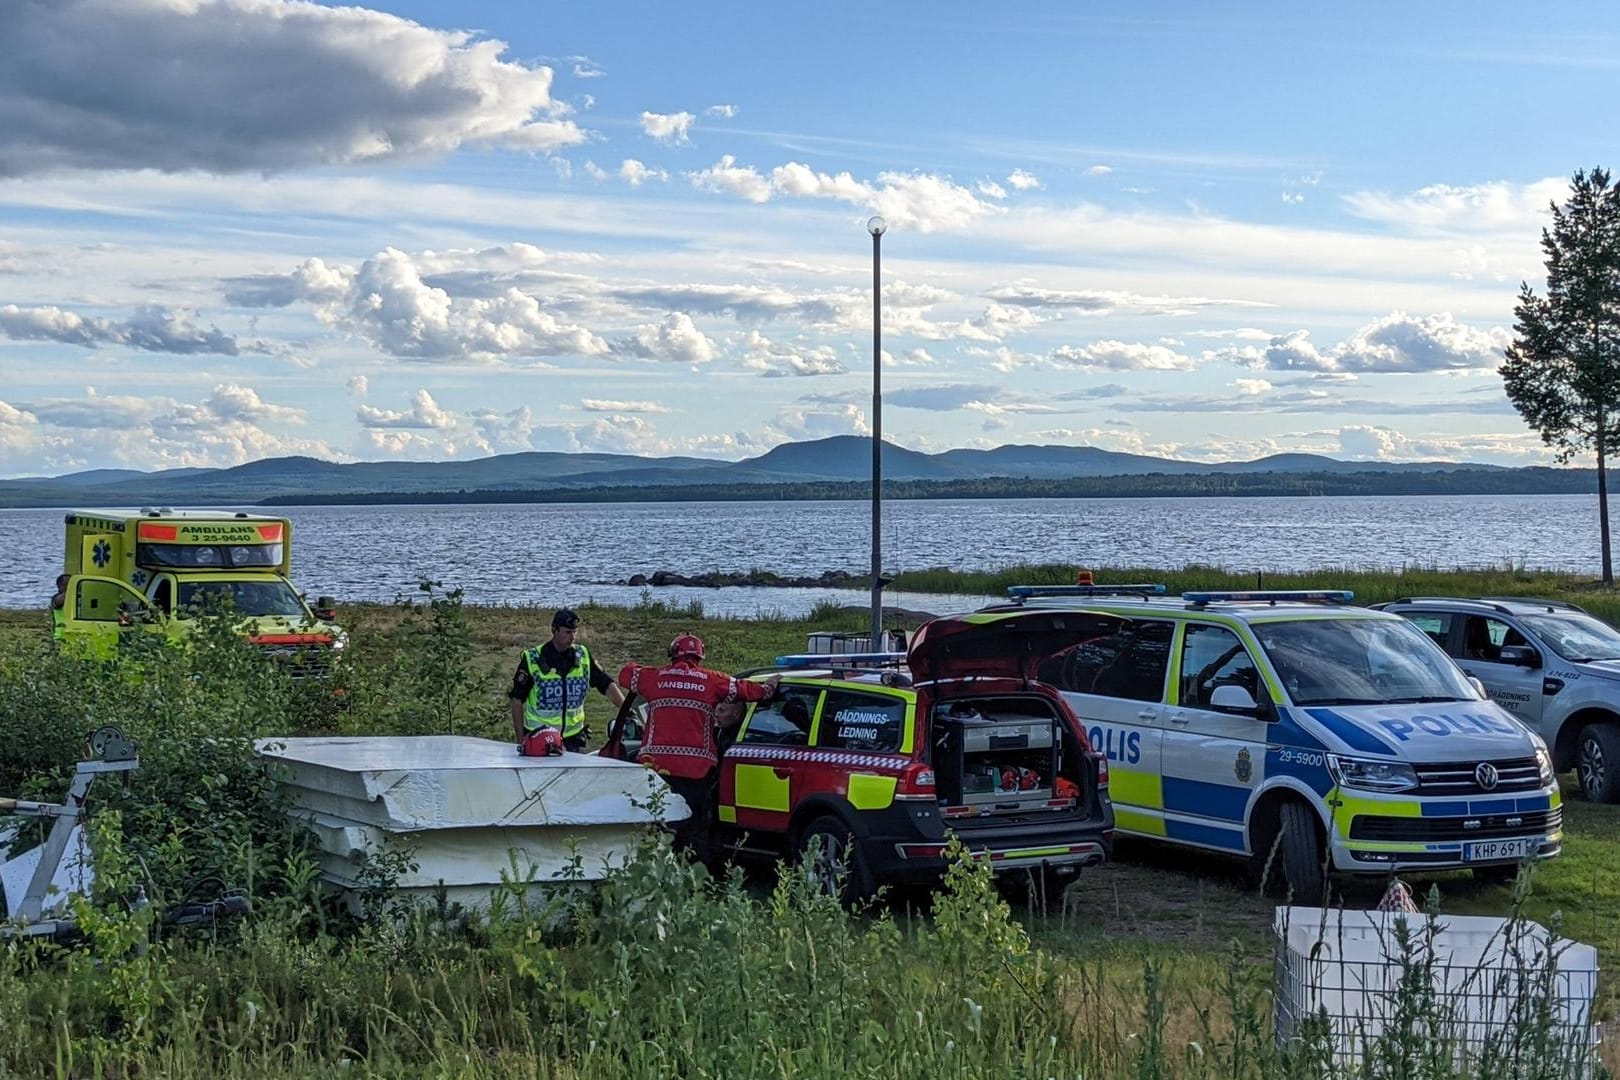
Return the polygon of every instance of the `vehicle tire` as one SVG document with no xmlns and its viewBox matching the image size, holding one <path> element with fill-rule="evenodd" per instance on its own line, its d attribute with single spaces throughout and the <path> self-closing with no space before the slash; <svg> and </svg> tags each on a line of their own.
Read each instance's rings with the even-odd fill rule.
<svg viewBox="0 0 1620 1080">
<path fill-rule="evenodd" d="M 813 820 L 800 833 L 797 849 L 798 863 L 807 869 L 811 878 L 824 893 L 836 897 L 845 905 L 854 906 L 872 895 L 874 887 L 858 842 L 851 829 L 839 818 L 828 814 Z"/>
<path fill-rule="evenodd" d="M 1318 821 L 1310 807 L 1301 802 L 1289 801 L 1279 808 L 1278 858 L 1283 882 L 1296 904 L 1313 906 L 1323 904 L 1326 884 L 1322 831 Z"/>
<path fill-rule="evenodd" d="M 1036 914 L 1047 914 L 1062 910 L 1068 888 L 1080 879 L 1078 872 L 1072 870 L 1064 875 L 1048 865 L 1009 872 L 995 879 L 1009 902 L 1026 907 Z"/>
<path fill-rule="evenodd" d="M 1612 723 L 1596 723 L 1587 726 L 1578 735 L 1576 749 L 1576 774 L 1582 790 L 1588 800 L 1593 802 L 1610 803 L 1620 802 L 1620 727 Z"/>
</svg>

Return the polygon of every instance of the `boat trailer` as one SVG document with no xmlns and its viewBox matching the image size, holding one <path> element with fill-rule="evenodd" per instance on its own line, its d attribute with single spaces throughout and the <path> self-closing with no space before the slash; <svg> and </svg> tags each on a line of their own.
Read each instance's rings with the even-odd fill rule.
<svg viewBox="0 0 1620 1080">
<path fill-rule="evenodd" d="M 0 797 L 0 815 L 53 819 L 21 901 L 0 926 L 0 942 L 21 938 L 69 941 L 80 935 L 76 920 L 64 915 L 46 916 L 46 903 L 66 857 L 75 832 L 80 829 L 89 789 L 97 777 L 108 774 L 128 774 L 139 767 L 138 746 L 115 726 L 104 726 L 92 732 L 86 739 L 85 759 L 78 762 L 62 803 L 51 803 Z M 246 896 L 227 895 L 213 901 L 183 904 L 165 913 L 162 922 L 171 926 L 187 926 L 213 922 L 224 916 L 245 914 L 250 908 Z M 147 901 L 139 889 L 132 902 L 140 906 Z"/>
</svg>

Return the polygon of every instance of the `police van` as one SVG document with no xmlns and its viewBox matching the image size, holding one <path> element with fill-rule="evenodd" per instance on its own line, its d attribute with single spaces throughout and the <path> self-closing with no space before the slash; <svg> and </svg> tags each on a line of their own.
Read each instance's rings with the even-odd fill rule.
<svg viewBox="0 0 1620 1080">
<path fill-rule="evenodd" d="M 1483 878 L 1509 877 L 1523 860 L 1550 857 L 1560 851 L 1562 815 L 1551 759 L 1542 739 L 1491 701 L 1420 628 L 1395 615 L 1352 605 L 1350 592 L 1191 592 L 1170 599 L 1161 585 L 1136 586 L 1013 586 L 1010 604 L 986 609 L 1105 613 L 1125 619 L 1111 634 L 1076 633 L 1070 646 L 1041 663 L 1037 677 L 1058 689 L 1087 727 L 1090 744 L 1107 756 L 1118 832 L 1251 858 L 1271 885 L 1285 884 L 1299 897 L 1323 896 L 1326 870 L 1360 875 L 1470 868 Z"/>
</svg>

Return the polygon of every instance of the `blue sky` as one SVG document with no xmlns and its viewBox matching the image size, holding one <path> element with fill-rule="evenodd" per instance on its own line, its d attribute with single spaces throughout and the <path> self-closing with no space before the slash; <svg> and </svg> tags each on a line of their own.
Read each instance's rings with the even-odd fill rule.
<svg viewBox="0 0 1620 1080">
<path fill-rule="evenodd" d="M 8 29 L 0 48 L 0 147 L 0 477 L 93 468 L 222 465 L 295 452 L 342 460 L 466 458 L 527 449 L 750 457 L 784 441 L 871 430 L 871 213 L 890 221 L 884 240 L 884 436 L 913 449 L 1057 442 L 1213 461 L 1295 450 L 1382 460 L 1549 461 L 1501 394 L 1498 365 L 1520 280 L 1540 284 L 1539 230 L 1575 168 L 1608 165 L 1620 70 L 1620 14 L 1607 4 L 1366 4 L 1331 12 L 1305 5 L 837 3 L 815 5 L 400 3 L 344 8 L 266 0 L 0 0 Z"/>
</svg>

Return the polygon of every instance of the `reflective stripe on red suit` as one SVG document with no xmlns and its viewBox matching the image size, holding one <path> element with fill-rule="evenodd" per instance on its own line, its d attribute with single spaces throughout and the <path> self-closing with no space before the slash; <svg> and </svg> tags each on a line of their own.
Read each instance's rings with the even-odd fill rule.
<svg viewBox="0 0 1620 1080">
<path fill-rule="evenodd" d="M 638 760 L 662 773 L 693 780 L 706 776 L 719 765 L 715 737 L 715 713 L 717 706 L 731 702 L 767 700 L 771 692 L 767 686 L 703 668 L 688 660 L 679 660 L 661 668 L 627 663 L 618 675 L 618 685 L 648 700 L 647 720 Z"/>
</svg>

